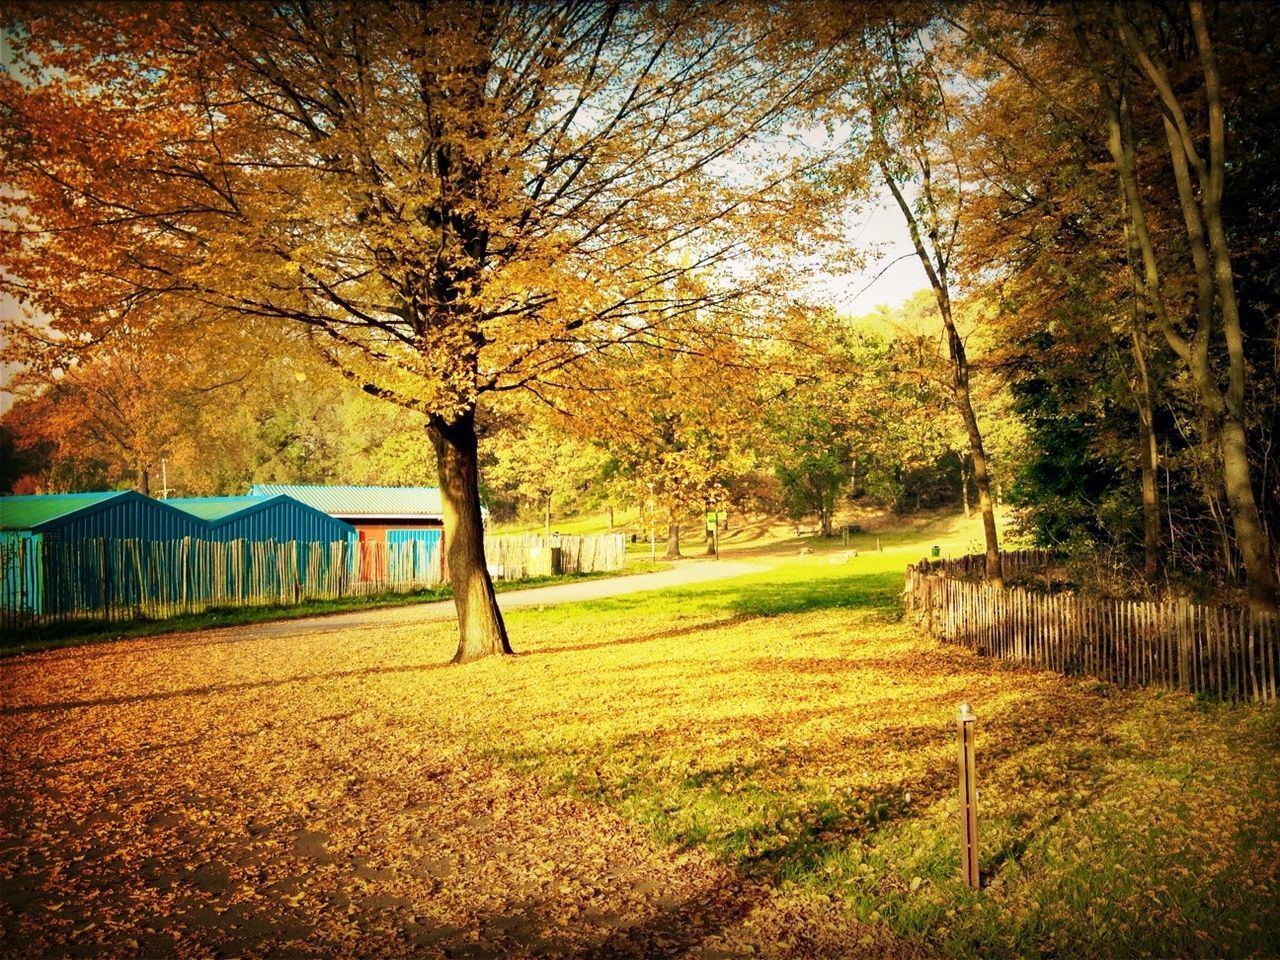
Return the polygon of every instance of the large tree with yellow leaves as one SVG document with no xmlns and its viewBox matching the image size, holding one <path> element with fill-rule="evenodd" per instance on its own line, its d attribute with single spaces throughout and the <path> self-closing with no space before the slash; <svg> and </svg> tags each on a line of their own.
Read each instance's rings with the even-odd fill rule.
<svg viewBox="0 0 1280 960">
<path fill-rule="evenodd" d="M 211 315 L 305 330 L 316 351 L 370 393 L 426 413 L 442 486 L 449 564 L 460 623 L 459 662 L 511 649 L 485 566 L 477 483 L 476 413 L 486 394 L 513 390 L 553 391 L 576 361 L 638 340 L 686 349 L 692 316 L 700 336 L 713 318 L 766 284 L 767 242 L 797 235 L 797 206 L 786 201 L 811 153 L 787 122 L 822 66 L 800 46 L 777 55 L 788 40 L 767 7 L 697 3 L 500 2 L 454 3 L 91 4 L 10 8 L 4 27 L 13 65 L 0 79 L 3 244 L 0 290 L 20 300 L 33 322 L 13 340 L 25 360 L 58 365 L 83 347 L 167 323 L 175 337 L 199 337 Z"/>
</svg>

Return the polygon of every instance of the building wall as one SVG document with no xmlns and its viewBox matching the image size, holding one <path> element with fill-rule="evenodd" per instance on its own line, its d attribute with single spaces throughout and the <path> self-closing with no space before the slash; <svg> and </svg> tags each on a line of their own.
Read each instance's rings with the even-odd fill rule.
<svg viewBox="0 0 1280 960">
<path fill-rule="evenodd" d="M 425 531 L 442 531 L 444 522 L 435 520 L 368 520 L 353 518 L 348 521 L 357 530 L 360 540 L 386 542 L 388 531 L 418 530 Z"/>
<path fill-rule="evenodd" d="M 0 570 L 4 571 L 0 577 L 0 609 L 6 613 L 23 612 L 43 613 L 43 539 L 40 534 L 27 531 L 0 531 Z"/>
<path fill-rule="evenodd" d="M 45 543 L 71 542 L 92 538 L 119 539 L 136 539 L 146 541 L 164 541 L 208 537 L 208 529 L 203 521 L 139 494 L 128 494 L 104 502 L 101 506 L 46 522 L 38 527 Z"/>
<path fill-rule="evenodd" d="M 401 545 L 415 541 L 423 544 L 430 557 L 429 565 L 440 571 L 444 571 L 444 536 L 442 523 L 422 522 L 399 520 L 400 521 L 355 522 L 360 544 L 360 578 L 366 581 L 394 577 L 406 559 Z"/>
<path fill-rule="evenodd" d="M 241 539 L 257 541 L 274 540 L 278 542 L 292 541 L 328 543 L 355 539 L 356 532 L 351 525 L 291 500 L 281 499 L 255 508 L 245 510 L 210 525 L 210 538 L 221 541 Z"/>
</svg>

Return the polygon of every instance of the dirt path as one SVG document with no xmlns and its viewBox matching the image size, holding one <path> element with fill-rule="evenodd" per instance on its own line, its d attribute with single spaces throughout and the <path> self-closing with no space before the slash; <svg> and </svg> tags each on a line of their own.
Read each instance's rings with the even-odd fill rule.
<svg viewBox="0 0 1280 960">
<path fill-rule="evenodd" d="M 769 568 L 767 563 L 726 560 L 691 561 L 678 562 L 672 569 L 657 572 L 574 582 L 507 592 L 498 595 L 499 606 L 504 611 L 602 599 L 645 591 L 664 589 L 757 573 Z M 277 637 L 376 626 L 400 626 L 452 619 L 456 614 L 453 600 L 259 624 L 220 631 L 227 634 L 240 633 Z"/>
</svg>

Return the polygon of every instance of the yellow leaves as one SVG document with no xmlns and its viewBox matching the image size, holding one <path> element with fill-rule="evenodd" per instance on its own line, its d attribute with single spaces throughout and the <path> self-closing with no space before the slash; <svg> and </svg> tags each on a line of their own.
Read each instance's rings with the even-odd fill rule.
<svg viewBox="0 0 1280 960">
<path fill-rule="evenodd" d="M 813 159 L 809 146 L 791 156 L 774 134 L 801 93 L 802 64 L 748 54 L 769 46 L 774 13 L 707 10 L 697 16 L 627 4 L 615 13 L 562 18 L 535 4 L 499 18 L 492 35 L 429 8 L 406 7 L 352 26 L 340 10 L 322 26 L 288 8 L 271 8 L 261 17 L 195 6 L 172 8 L 159 22 L 132 8 L 69 11 L 16 43 L 27 83 L 6 79 L 19 137 L 6 138 L 6 179 L 27 202 L 6 205 L 28 236 L 6 250 L 0 283 L 42 309 L 71 340 L 128 316 L 136 297 L 252 317 L 321 333 L 318 349 L 353 375 L 447 416 L 488 390 L 573 379 L 563 368 L 645 335 L 675 345 L 691 326 L 703 323 L 729 335 L 739 318 L 703 319 L 751 286 L 746 268 L 787 237 L 801 214 L 780 168 Z M 749 236 L 759 241 L 753 256 L 733 256 Z M 707 28 L 711 16 L 724 16 L 723 32 Z"/>
</svg>

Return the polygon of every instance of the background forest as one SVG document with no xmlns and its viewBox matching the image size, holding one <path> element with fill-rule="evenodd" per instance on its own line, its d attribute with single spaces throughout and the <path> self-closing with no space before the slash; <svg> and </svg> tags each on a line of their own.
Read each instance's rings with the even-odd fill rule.
<svg viewBox="0 0 1280 960">
<path fill-rule="evenodd" d="M 489 205 L 406 220 L 386 158 L 366 157 L 385 202 L 370 255 L 403 302 L 383 335 L 336 295 L 320 240 L 295 236 L 290 272 L 227 253 L 272 231 L 282 196 L 318 224 L 330 194 L 299 194 L 277 169 L 258 175 L 225 168 L 211 146 L 269 151 L 253 113 L 262 103 L 334 145 L 326 159 L 364 156 L 345 136 L 356 95 L 313 76 L 245 72 L 208 139 L 182 110 L 141 131 L 121 113 L 138 102 L 209 103 L 209 65 L 187 49 L 181 23 L 145 43 L 136 10 L 81 8 L 81 44 L 50 45 L 54 19 L 35 12 L 5 27 L 15 54 L 2 84 L 5 251 L 0 276 L 17 401 L 0 422 L 4 488 L 16 494 L 126 486 L 189 495 L 239 493 L 252 481 L 434 484 L 440 468 L 425 439 L 475 422 L 481 496 L 495 519 L 551 523 L 567 514 L 638 506 L 675 536 L 713 506 L 810 518 L 827 529 L 848 500 L 900 512 L 1006 503 L 1033 542 L 1070 552 L 1098 584 L 1130 590 L 1190 582 L 1274 606 L 1280 505 L 1280 322 L 1279 84 L 1275 83 L 1276 24 L 1253 4 L 1149 3 L 1021 8 L 989 3 L 871 6 L 795 2 L 772 10 L 748 4 L 687 13 L 659 3 L 553 20 L 570 52 L 549 79 L 564 86 L 549 106 L 477 89 L 494 107 L 553 117 L 514 146 L 477 131 L 462 163 L 442 160 L 461 135 L 428 131 L 441 184 L 462 168 Z M 877 251 L 856 239 L 867 212 L 882 203 L 901 213 L 924 289 L 904 303 L 860 318 L 842 313 L 823 285 L 875 264 Z M 463 73 L 482 40 L 520 81 L 548 62 L 514 21 L 534 13 L 518 5 L 472 36 L 481 7 L 461 6 L 433 28 L 470 39 L 431 49 L 439 78 Z M 403 252 L 422 224 L 459 236 L 449 294 L 407 292 L 422 268 Z M 126 70 L 119 101 L 105 103 L 64 78 L 127 51 L 176 77 L 161 90 Z M 307 23 L 327 53 L 394 56 L 367 22 L 344 35 L 346 8 L 333 7 L 332 23 Z M 166 239 L 162 268 L 130 259 L 152 239 L 119 226 L 123 206 L 138 220 L 217 237 L 218 250 Z M 262 45 L 285 63 L 286 36 L 239 21 L 213 28 L 194 19 L 191 30 Z M 618 109 L 612 124 L 565 113 L 573 89 Z M 718 69 L 753 93 L 744 107 L 695 68 L 735 51 Z M 364 230 L 369 215 L 333 207 L 334 250 Z M 217 212 L 173 214 L 197 170 Z M 446 332 L 473 322 L 456 305 L 474 294 L 481 332 L 469 341 Z M 651 43 L 654 93 L 627 73 Z M 662 109 L 677 148 L 640 134 Z M 415 179 L 428 207 L 462 202 Z M 302 299 L 248 307 L 296 282 Z M 501 237 L 510 245 L 477 256 L 474 237 Z M 299 94 L 283 108 L 253 85 Z M 563 174 L 566 156 L 605 172 Z M 624 131 L 630 153 L 598 146 Z M 369 133 L 394 120 L 359 113 Z M 192 148 L 167 146 L 180 127 Z M 617 221 L 630 204 L 647 216 Z M 538 159 L 501 167 L 498 156 Z"/>
<path fill-rule="evenodd" d="M 936 306 L 926 290 L 901 305 L 861 317 L 826 318 L 822 366 L 806 378 L 734 367 L 731 377 L 711 374 L 695 361 L 686 372 L 654 367 L 610 394 L 621 415 L 607 427 L 542 406 L 498 411 L 482 425 L 483 498 L 495 521 L 540 524 L 587 513 L 635 511 L 700 532 L 702 513 L 710 506 L 829 524 L 836 509 L 850 502 L 904 514 L 941 507 L 970 508 L 973 496 L 964 435 L 945 398 Z M 167 479 L 169 496 L 237 495 L 250 483 L 435 484 L 435 467 L 422 456 L 423 416 L 370 397 L 300 351 L 241 342 L 230 360 L 219 342 L 210 356 L 196 343 L 182 357 L 157 344 L 153 352 L 111 351 L 78 366 L 32 390 L 1 421 L 6 493 L 132 488 L 161 497 Z M 1014 452 L 1023 431 L 1008 412 L 1006 395 L 984 396 L 984 416 L 1002 461 Z"/>
</svg>

